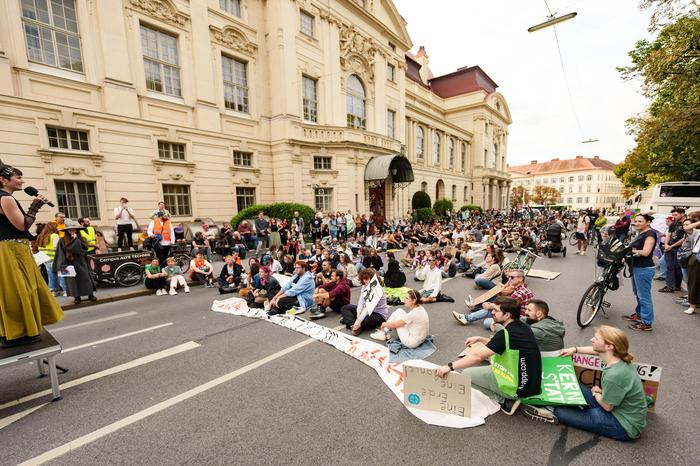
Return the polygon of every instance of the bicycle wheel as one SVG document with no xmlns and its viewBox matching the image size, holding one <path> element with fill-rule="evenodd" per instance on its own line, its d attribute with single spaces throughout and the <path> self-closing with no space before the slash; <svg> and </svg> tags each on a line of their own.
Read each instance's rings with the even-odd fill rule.
<svg viewBox="0 0 700 466">
<path fill-rule="evenodd" d="M 577 241 L 578 241 L 576 237 L 576 232 L 574 231 L 573 233 L 572 231 L 569 237 L 569 244 L 572 246 L 577 246 Z"/>
<path fill-rule="evenodd" d="M 582 328 L 587 327 L 592 321 L 602 307 L 603 300 L 605 293 L 605 286 L 601 283 L 594 283 L 585 292 L 579 304 L 577 312 L 577 324 Z"/>
</svg>

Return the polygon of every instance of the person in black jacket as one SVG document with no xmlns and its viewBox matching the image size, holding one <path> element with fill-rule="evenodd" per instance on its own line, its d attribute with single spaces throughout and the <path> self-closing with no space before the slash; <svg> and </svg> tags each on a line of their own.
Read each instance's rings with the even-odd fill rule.
<svg viewBox="0 0 700 466">
<path fill-rule="evenodd" d="M 233 253 L 225 257 L 225 264 L 222 268 L 218 281 L 219 289 L 220 294 L 232 293 L 238 290 L 241 282 L 241 275 L 243 271 L 243 268 L 238 257 L 237 253 L 233 252 Z"/>
<path fill-rule="evenodd" d="M 399 288 L 403 287 L 406 281 L 406 277 L 404 273 L 400 270 L 400 266 L 399 262 L 395 258 L 394 252 L 388 252 L 387 255 L 388 261 L 387 268 L 386 272 L 384 276 L 384 283 L 386 287 L 393 288 Z"/>
<path fill-rule="evenodd" d="M 365 256 L 363 260 L 363 268 L 372 268 L 378 271 L 382 271 L 384 264 L 376 249 L 372 248 L 370 252 L 369 256 Z"/>
<path fill-rule="evenodd" d="M 263 266 L 260 268 L 259 275 L 260 279 L 258 288 L 253 288 L 252 292 L 247 295 L 246 297 L 249 307 L 254 308 L 263 308 L 265 302 L 276 295 L 280 291 L 281 286 L 277 280 L 272 275 L 269 266 Z"/>
</svg>

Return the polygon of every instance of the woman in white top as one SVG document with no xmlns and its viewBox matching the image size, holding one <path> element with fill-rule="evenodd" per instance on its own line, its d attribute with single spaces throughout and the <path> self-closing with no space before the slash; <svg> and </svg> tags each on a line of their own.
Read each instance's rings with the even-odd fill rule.
<svg viewBox="0 0 700 466">
<path fill-rule="evenodd" d="M 429 319 L 428 314 L 424 308 L 420 305 L 420 293 L 415 290 L 409 290 L 406 294 L 404 300 L 409 312 L 400 308 L 395 310 L 384 323 L 382 323 L 380 329 L 371 334 L 371 338 L 382 341 L 390 339 L 390 332 L 395 329 L 402 344 L 409 348 L 415 348 L 421 345 L 425 340 L 429 333 Z"/>
<path fill-rule="evenodd" d="M 120 200 L 120 206 L 114 209 L 114 215 L 117 227 L 118 245 L 118 249 L 121 250 L 127 244 L 130 249 L 133 249 L 133 227 L 134 211 L 128 205 L 128 199 L 122 197 Z"/>
</svg>

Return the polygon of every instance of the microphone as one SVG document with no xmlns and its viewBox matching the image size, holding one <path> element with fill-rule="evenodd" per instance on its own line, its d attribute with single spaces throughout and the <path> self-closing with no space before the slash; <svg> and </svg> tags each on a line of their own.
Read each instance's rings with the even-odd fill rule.
<svg viewBox="0 0 700 466">
<path fill-rule="evenodd" d="M 25 193 L 30 196 L 35 197 L 39 194 L 38 190 L 36 188 L 29 186 L 23 189 Z M 55 207 L 54 203 L 49 202 L 45 203 L 51 207 Z"/>
</svg>

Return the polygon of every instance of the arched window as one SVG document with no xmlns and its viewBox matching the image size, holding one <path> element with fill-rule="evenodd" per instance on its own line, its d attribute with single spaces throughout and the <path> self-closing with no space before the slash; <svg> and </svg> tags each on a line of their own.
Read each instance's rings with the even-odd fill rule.
<svg viewBox="0 0 700 466">
<path fill-rule="evenodd" d="M 462 143 L 461 146 L 461 168 L 462 172 L 465 172 L 466 168 L 467 147 L 466 144 Z M 465 198 L 466 200 L 466 195 Z"/>
<path fill-rule="evenodd" d="M 416 126 L 416 133 L 415 150 L 417 159 L 423 159 L 424 155 L 424 132 L 421 126 Z"/>
<path fill-rule="evenodd" d="M 433 135 L 433 154 L 434 162 L 437 164 L 441 163 L 440 162 L 440 153 L 441 137 L 439 132 L 435 131 Z"/>
<path fill-rule="evenodd" d="M 347 96 L 346 100 L 347 114 L 347 126 L 351 128 L 357 128 L 366 129 L 365 95 L 364 85 L 356 75 L 350 75 L 347 80 Z"/>
<path fill-rule="evenodd" d="M 426 192 L 427 190 L 427 182 L 422 182 L 421 185 L 421 191 Z"/>
<path fill-rule="evenodd" d="M 448 140 L 448 159 L 449 167 L 453 169 L 454 163 L 454 140 L 450 137 Z M 452 197 L 455 198 L 455 196 Z"/>
</svg>

